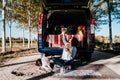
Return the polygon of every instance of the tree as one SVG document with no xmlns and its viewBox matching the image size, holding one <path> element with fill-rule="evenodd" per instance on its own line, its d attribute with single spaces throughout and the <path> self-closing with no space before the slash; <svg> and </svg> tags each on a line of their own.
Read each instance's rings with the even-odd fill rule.
<svg viewBox="0 0 120 80">
<path fill-rule="evenodd" d="M 97 29 L 99 25 L 104 24 L 102 25 L 107 24 L 109 24 L 109 31 L 110 43 L 109 48 L 112 49 L 112 30 L 111 26 L 113 26 L 111 24 L 112 20 L 116 20 L 120 21 L 120 16 L 119 18 L 115 16 L 118 16 L 120 13 L 119 11 L 118 13 L 120 6 L 117 2 L 111 2 L 111 0 L 99 0 L 101 1 L 95 0 L 90 0 L 90 2 L 89 6 L 92 6 L 90 8 L 95 20 L 95 25 L 96 29 Z M 119 9 L 118 6 L 117 5 L 119 5 Z M 108 14 L 108 18 L 107 16 Z M 117 23 L 119 23 L 118 21 Z"/>
<path fill-rule="evenodd" d="M 42 0 L 38 2 L 38 0 L 33 0 L 35 1 L 31 0 L 27 1 L 29 0 L 14 0 L 17 1 L 17 5 L 18 9 L 16 9 L 16 12 L 20 12 L 18 13 L 23 15 L 20 15 L 19 19 L 20 18 L 19 20 L 18 18 L 18 23 L 22 24 L 20 23 L 26 24 L 27 22 L 28 26 L 28 30 L 29 32 L 28 37 L 29 35 L 28 40 L 28 48 L 30 48 L 31 36 L 31 27 L 37 27 L 38 25 L 39 16 L 38 18 L 41 8 L 40 8 L 42 5 Z"/>
<path fill-rule="evenodd" d="M 3 0 L 3 4 L 2 17 L 2 52 L 5 53 L 6 51 L 6 42 L 5 37 L 6 39 L 6 35 L 5 32 L 6 34 L 5 29 L 5 14 L 6 4 L 6 0 Z"/>
<path fill-rule="evenodd" d="M 24 32 L 25 28 L 24 30 L 24 24 L 23 26 L 23 46 L 24 48 L 25 44 Z"/>
<path fill-rule="evenodd" d="M 95 26 L 97 30 L 97 27 L 101 26 L 99 25 L 104 25 L 108 24 L 109 20 L 108 22 L 108 15 L 107 17 L 108 13 L 108 4 L 107 6 L 108 0 L 90 0 L 88 7 L 90 8 L 93 18 L 94 16 L 95 22 Z M 120 4 L 116 2 L 112 3 L 110 3 L 111 7 L 110 6 L 111 10 L 110 10 L 112 17 L 111 16 L 113 22 L 113 20 L 114 20 L 118 21 L 115 23 L 119 23 L 120 21 L 120 16 L 119 18 L 120 12 Z"/>
<path fill-rule="evenodd" d="M 6 13 L 8 14 L 5 15 L 6 21 L 7 25 L 8 23 L 9 31 L 9 45 L 12 51 L 12 39 L 11 30 L 12 24 L 14 21 L 14 16 L 15 14 L 8 8 L 11 7 L 12 9 L 12 1 L 10 0 L 8 2 L 7 0 L 6 10 L 7 8 Z"/>
<path fill-rule="evenodd" d="M 20 25 L 23 24 L 28 26 L 28 22 L 30 21 L 29 27 L 31 28 L 31 26 L 34 31 L 36 27 L 37 29 L 39 17 L 42 7 L 41 9 L 43 2 L 43 0 L 7 0 L 7 8 L 4 3 L 3 10 L 4 10 L 3 12 L 4 15 L 1 16 L 5 18 L 1 20 L 3 20 L 3 25 L 2 36 L 3 34 L 2 41 L 2 45 L 3 49 L 2 47 L 2 52 L 5 52 L 6 51 L 5 40 L 5 34 L 6 36 L 5 32 L 6 34 L 5 29 L 5 20 L 6 18 L 8 24 L 10 22 L 9 26 L 10 30 L 10 34 L 9 38 L 10 46 L 12 46 L 11 40 L 12 42 L 11 35 L 11 25 L 13 21 L 14 21 Z M 2 7 L 2 0 L 0 0 L 0 7 Z M 5 8 L 7 12 L 7 15 L 4 14 L 5 12 Z M 28 10 L 29 9 L 30 14 L 28 17 Z M 29 36 L 29 40 L 28 42 L 32 42 L 30 40 L 31 40 Z M 3 2 L 6 2 L 6 0 L 3 0 Z M 23 43 L 24 41 L 24 36 L 23 38 Z M 30 6 L 27 5 L 31 4 L 30 5 Z M 28 18 L 29 16 L 29 20 Z"/>
<path fill-rule="evenodd" d="M 10 0 L 9 3 L 8 4 L 9 16 L 6 17 L 9 18 L 11 14 L 12 11 L 13 16 L 8 20 L 10 20 L 14 19 L 16 22 L 17 23 L 20 25 L 22 24 L 23 26 L 23 24 L 26 25 L 27 24 L 29 32 L 28 43 L 28 48 L 30 48 L 30 44 L 31 40 L 30 42 L 31 38 L 31 27 L 36 28 L 38 26 L 38 22 L 41 9 L 42 4 L 42 0 Z M 11 3 L 10 2 L 12 2 L 12 5 L 10 5 Z"/>
<path fill-rule="evenodd" d="M 9 45 L 12 51 L 12 38 L 10 37 L 12 37 L 11 33 L 11 29 L 12 21 L 10 21 L 8 22 L 9 30 Z"/>
</svg>

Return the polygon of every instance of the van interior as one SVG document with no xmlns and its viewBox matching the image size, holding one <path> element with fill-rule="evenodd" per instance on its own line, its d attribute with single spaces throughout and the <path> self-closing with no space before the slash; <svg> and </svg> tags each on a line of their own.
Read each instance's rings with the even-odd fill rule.
<svg viewBox="0 0 120 80">
<path fill-rule="evenodd" d="M 50 37 L 49 35 L 52 35 L 53 36 L 53 35 L 56 36 L 56 35 L 60 35 L 61 34 L 61 28 L 67 28 L 67 33 L 68 33 L 68 35 L 75 35 L 77 31 L 77 27 L 78 27 L 78 25 L 84 25 L 84 26 L 87 26 L 85 28 L 86 31 L 85 32 L 87 32 L 87 27 L 88 26 L 87 23 L 88 23 L 88 20 L 89 18 L 87 13 L 86 10 L 82 10 L 82 9 L 81 10 L 78 10 L 77 9 L 75 10 L 75 9 L 66 9 L 66 10 L 50 10 L 47 12 L 47 14 L 46 14 L 46 20 L 43 21 L 47 21 L 43 23 L 46 23 L 46 25 L 45 25 L 46 27 L 44 27 L 44 30 L 43 33 L 44 33 L 43 41 L 44 43 L 43 43 L 44 47 L 53 47 L 54 48 L 54 47 L 61 47 L 57 45 L 57 46 L 52 46 L 53 45 L 52 42 L 55 42 L 56 43 L 54 40 L 56 40 L 59 41 L 58 39 L 55 39 L 56 37 L 55 37 L 54 38 L 52 37 L 52 39 L 54 39 L 54 40 L 52 40 L 50 39 L 50 40 L 48 40 Z M 87 37 L 87 33 L 86 34 L 84 34 L 84 41 L 83 41 L 84 42 L 84 46 L 83 47 L 87 47 L 87 38 L 86 38 Z M 50 40 L 51 40 L 51 44 L 50 44 Z M 59 42 L 57 42 L 58 44 Z M 58 37 L 57 37 L 58 38 Z M 48 40 L 48 41 L 47 40 Z"/>
</svg>

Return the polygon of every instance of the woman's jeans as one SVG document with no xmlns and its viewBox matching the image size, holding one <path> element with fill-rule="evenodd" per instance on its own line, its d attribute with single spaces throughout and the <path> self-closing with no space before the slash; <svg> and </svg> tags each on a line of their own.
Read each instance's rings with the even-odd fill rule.
<svg viewBox="0 0 120 80">
<path fill-rule="evenodd" d="M 60 58 L 53 58 L 51 59 L 55 62 L 53 63 L 56 64 L 60 66 L 61 67 L 65 66 L 66 65 L 71 65 L 73 61 L 74 60 L 64 60 Z"/>
</svg>

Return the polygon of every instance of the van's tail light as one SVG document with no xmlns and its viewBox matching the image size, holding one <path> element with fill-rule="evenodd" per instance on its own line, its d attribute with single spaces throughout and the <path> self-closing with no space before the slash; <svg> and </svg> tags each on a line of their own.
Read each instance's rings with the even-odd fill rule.
<svg viewBox="0 0 120 80">
<path fill-rule="evenodd" d="M 43 16 L 43 14 L 45 13 L 41 12 L 39 20 L 38 33 L 38 47 L 40 48 L 44 47 L 42 45 L 42 28 Z"/>
<path fill-rule="evenodd" d="M 94 24 L 94 20 L 91 16 L 90 18 L 90 46 L 94 46 L 95 44 L 95 33 Z"/>
<path fill-rule="evenodd" d="M 38 34 L 42 34 L 42 28 L 43 16 L 43 12 L 41 12 L 39 20 L 38 33 Z M 39 36 L 38 35 L 38 37 L 39 37 Z"/>
<path fill-rule="evenodd" d="M 44 15 L 43 10 L 40 15 L 39 22 L 38 30 L 38 34 L 41 35 L 42 33 L 42 29 L 43 17 L 43 13 Z"/>
<path fill-rule="evenodd" d="M 91 34 L 94 34 L 95 33 L 94 24 L 94 20 L 91 16 L 90 18 L 90 28 Z"/>
<path fill-rule="evenodd" d="M 43 17 L 43 10 L 40 15 L 39 24 L 40 25 L 42 25 Z"/>
<path fill-rule="evenodd" d="M 43 10 L 40 15 L 39 24 L 40 27 L 42 27 L 43 17 Z"/>
</svg>

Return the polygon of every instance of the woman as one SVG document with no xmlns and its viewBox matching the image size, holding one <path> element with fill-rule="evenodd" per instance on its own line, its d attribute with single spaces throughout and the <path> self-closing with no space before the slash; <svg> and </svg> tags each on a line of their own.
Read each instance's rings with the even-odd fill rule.
<svg viewBox="0 0 120 80">
<path fill-rule="evenodd" d="M 82 29 L 83 31 L 83 25 L 79 25 L 77 28 L 78 41 L 81 42 L 79 41 L 83 41 L 83 34 Z"/>
<path fill-rule="evenodd" d="M 56 58 L 52 58 L 52 60 L 53 60 L 55 64 L 60 65 L 58 66 L 62 67 L 66 65 L 71 65 L 71 63 L 72 63 L 74 58 L 75 58 L 77 50 L 76 45 L 77 47 L 78 41 L 75 37 L 74 37 L 69 40 L 69 41 L 68 43 L 65 39 L 65 37 L 63 37 L 63 41 L 65 44 L 64 48 L 63 49 L 62 57 L 60 59 Z"/>
<path fill-rule="evenodd" d="M 77 47 L 83 47 L 83 43 L 84 39 L 83 30 L 84 26 L 83 25 L 79 25 L 77 28 L 77 33 L 76 33 L 78 37 L 78 40 L 79 42 Z"/>
</svg>

